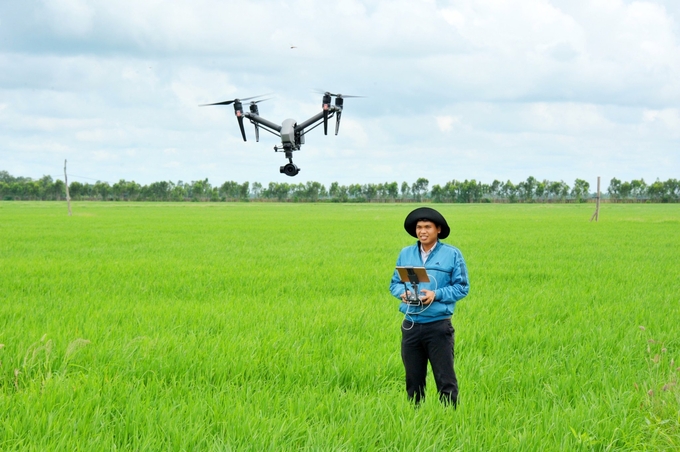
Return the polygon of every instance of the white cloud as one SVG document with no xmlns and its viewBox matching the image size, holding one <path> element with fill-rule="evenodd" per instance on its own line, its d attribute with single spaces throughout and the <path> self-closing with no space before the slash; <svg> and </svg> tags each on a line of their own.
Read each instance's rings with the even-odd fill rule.
<svg viewBox="0 0 680 452">
<path fill-rule="evenodd" d="M 105 162 L 114 161 L 118 160 L 119 157 L 115 154 L 110 152 L 99 150 L 95 151 L 91 151 L 93 152 L 91 153 L 93 157 L 96 161 L 101 161 Z"/>
<path fill-rule="evenodd" d="M 95 8 L 90 3 L 85 0 L 43 0 L 44 8 L 41 12 L 44 20 L 48 21 L 57 33 L 65 35 L 83 36 L 87 34 L 92 30 Z"/>
<path fill-rule="evenodd" d="M 304 170 L 296 180 L 360 182 L 412 179 L 419 173 L 435 183 L 457 178 L 500 179 L 535 177 L 571 180 L 610 165 L 620 178 L 643 170 L 649 180 L 679 172 L 677 152 L 680 92 L 679 6 L 669 1 L 553 0 L 360 1 L 318 2 L 302 0 L 247 2 L 204 0 L 161 1 L 47 0 L 40 2 L 6 2 L 0 5 L 0 141 L 0 160 L 11 173 L 36 168 L 28 177 L 50 172 L 59 159 L 35 159 L 28 149 L 44 149 L 79 165 L 94 178 L 133 179 L 140 181 L 205 179 L 279 180 L 283 155 L 271 152 L 277 138 L 264 132 L 258 144 L 248 123 L 248 143 L 243 143 L 230 107 L 201 108 L 197 105 L 276 91 L 276 96 L 260 106 L 261 115 L 277 123 L 290 116 L 301 121 L 319 112 L 320 96 L 310 92 L 315 88 L 369 96 L 365 99 L 346 100 L 339 137 L 323 137 L 321 130 L 314 130 L 294 159 Z M 410 158 L 424 150 L 437 164 Z"/>
<path fill-rule="evenodd" d="M 648 133 L 658 133 L 663 136 L 665 135 L 672 139 L 680 139 L 680 110 L 677 108 L 667 108 L 669 109 L 655 110 L 651 110 L 647 109 L 643 111 L 642 117 L 645 127 L 652 127 L 651 130 L 643 128 L 643 130 L 648 130 Z"/>
<path fill-rule="evenodd" d="M 436 116 L 435 118 L 438 128 L 443 132 L 449 132 L 452 130 L 454 123 L 458 123 L 460 122 L 459 118 L 449 115 L 444 116 Z"/>
</svg>

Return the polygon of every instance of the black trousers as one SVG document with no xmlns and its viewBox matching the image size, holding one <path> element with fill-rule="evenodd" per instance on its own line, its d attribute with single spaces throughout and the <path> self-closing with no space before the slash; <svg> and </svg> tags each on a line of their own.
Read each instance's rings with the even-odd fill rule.
<svg viewBox="0 0 680 452">
<path fill-rule="evenodd" d="M 425 392 L 427 369 L 427 363 L 430 362 L 441 402 L 457 405 L 458 385 L 454 369 L 454 329 L 449 318 L 441 321 L 418 324 L 405 319 L 402 325 L 402 334 L 401 353 L 406 375 L 406 386 L 408 398 L 418 403 L 424 398 Z"/>
</svg>

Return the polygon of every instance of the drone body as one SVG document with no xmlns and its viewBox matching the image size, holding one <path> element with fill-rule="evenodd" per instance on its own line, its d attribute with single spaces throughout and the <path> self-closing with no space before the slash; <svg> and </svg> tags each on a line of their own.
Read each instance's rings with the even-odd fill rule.
<svg viewBox="0 0 680 452">
<path fill-rule="evenodd" d="M 200 106 L 225 105 L 233 104 L 235 113 L 243 139 L 247 142 L 243 121 L 245 117 L 255 126 L 256 141 L 259 141 L 259 132 L 261 128 L 281 138 L 281 146 L 274 146 L 275 152 L 284 152 L 289 163 L 280 167 L 280 172 L 292 177 L 298 174 L 300 170 L 292 161 L 292 152 L 300 150 L 301 145 L 305 143 L 304 138 L 305 134 L 323 123 L 324 127 L 324 134 L 327 136 L 328 120 L 335 116 L 336 120 L 335 135 L 338 134 L 344 99 L 348 97 L 362 97 L 360 96 L 347 96 L 325 92 L 323 95 L 321 112 L 300 123 L 293 119 L 286 119 L 279 125 L 264 118 L 259 115 L 258 103 L 266 99 L 251 101 L 249 107 L 249 111 L 243 111 L 243 102 L 263 96 L 258 96 L 202 105 Z M 331 104 L 331 98 L 335 96 L 335 103 Z"/>
</svg>

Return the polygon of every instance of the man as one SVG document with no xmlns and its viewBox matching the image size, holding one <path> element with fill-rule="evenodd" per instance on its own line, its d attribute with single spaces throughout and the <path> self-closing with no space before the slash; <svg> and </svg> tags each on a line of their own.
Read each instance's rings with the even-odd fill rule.
<svg viewBox="0 0 680 452">
<path fill-rule="evenodd" d="M 456 302 L 468 295 L 469 287 L 467 268 L 461 252 L 453 246 L 439 242 L 449 236 L 450 229 L 444 217 L 436 210 L 426 207 L 421 207 L 409 213 L 404 222 L 404 228 L 412 236 L 419 240 L 414 245 L 404 248 L 397 259 L 397 266 L 425 267 L 430 281 L 419 286 L 421 304 L 416 305 L 405 303 L 408 292 L 395 269 L 390 286 L 391 294 L 402 301 L 399 308 L 405 316 L 402 326 L 401 353 L 406 375 L 406 386 L 408 397 L 417 404 L 424 398 L 428 360 L 432 368 L 440 399 L 444 403 L 457 405 L 458 385 L 454 369 L 454 330 L 451 323 L 451 318 Z"/>
</svg>

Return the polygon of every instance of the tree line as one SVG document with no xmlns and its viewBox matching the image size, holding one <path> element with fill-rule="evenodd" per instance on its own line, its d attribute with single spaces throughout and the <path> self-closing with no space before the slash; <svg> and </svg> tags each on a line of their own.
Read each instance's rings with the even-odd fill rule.
<svg viewBox="0 0 680 452">
<path fill-rule="evenodd" d="M 427 178 L 419 178 L 411 184 L 405 181 L 400 184 L 396 182 L 342 185 L 334 181 L 328 188 L 319 182 L 293 183 L 270 182 L 266 187 L 259 183 L 227 181 L 220 185 L 213 185 L 206 179 L 187 183 L 183 182 L 159 181 L 144 186 L 133 181 L 121 180 L 113 184 L 98 181 L 93 184 L 74 181 L 69 184 L 69 196 L 74 200 L 123 201 L 180 201 L 221 202 L 229 201 L 360 202 L 413 202 L 430 201 L 440 203 L 521 202 L 586 202 L 595 196 L 588 182 L 577 178 L 571 186 L 563 181 L 539 180 L 532 176 L 516 184 L 509 180 L 505 182 L 494 180 L 490 185 L 474 180 L 453 180 L 443 185 L 437 184 L 430 186 Z M 657 180 L 649 185 L 642 179 L 628 182 L 613 178 L 602 198 L 614 202 L 680 202 L 680 183 L 677 179 Z M 26 177 L 14 177 L 6 171 L 0 171 L 0 200 L 64 200 L 66 196 L 66 186 L 62 180 L 46 176 L 36 180 Z"/>
</svg>

